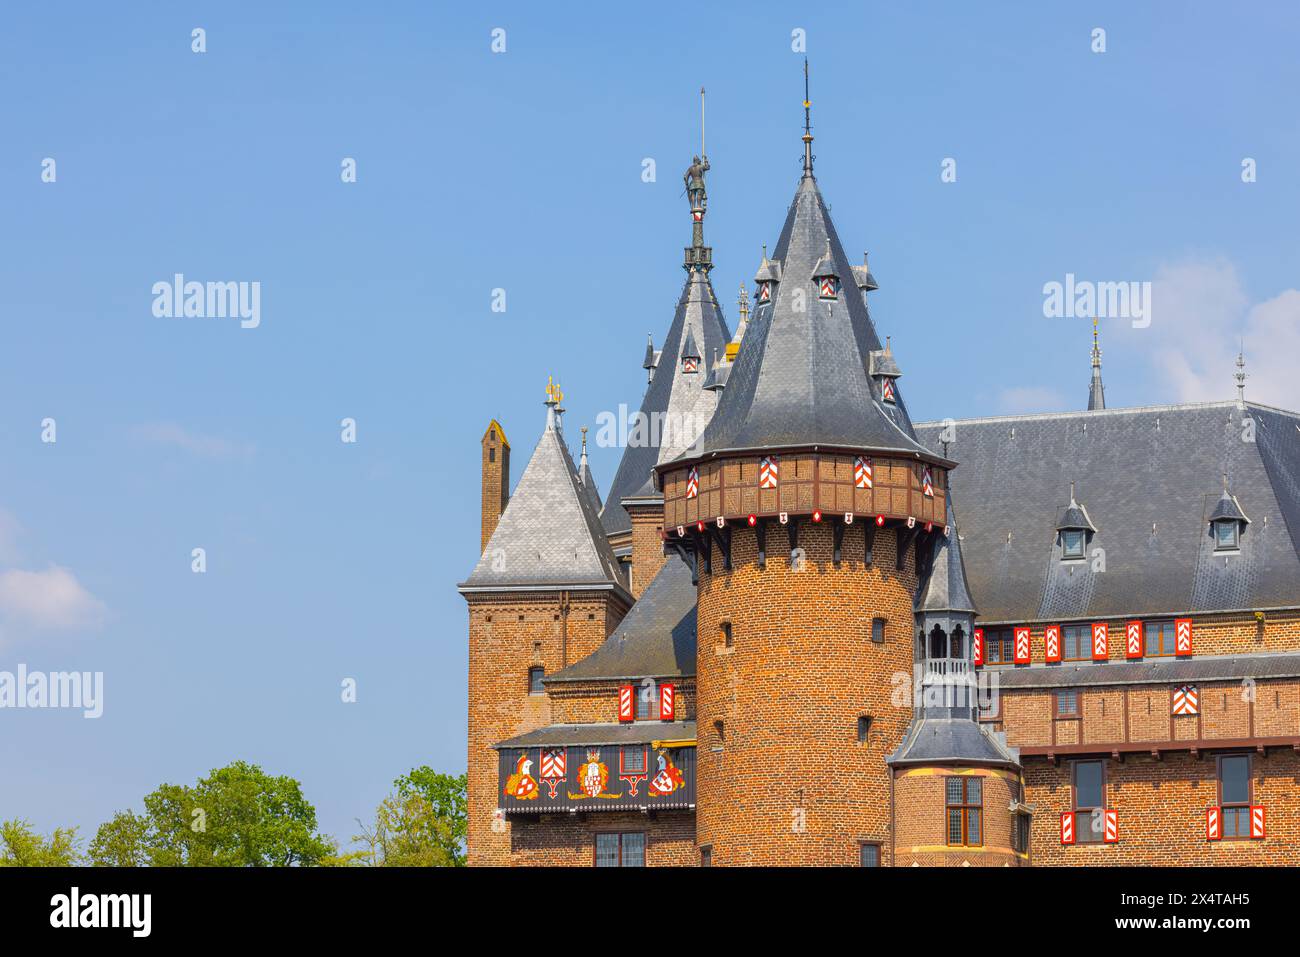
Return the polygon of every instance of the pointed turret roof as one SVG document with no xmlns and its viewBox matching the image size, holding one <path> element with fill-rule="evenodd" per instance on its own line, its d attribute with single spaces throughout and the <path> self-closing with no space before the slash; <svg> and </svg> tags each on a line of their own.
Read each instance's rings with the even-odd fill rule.
<svg viewBox="0 0 1300 957">
<path fill-rule="evenodd" d="M 578 474 L 579 480 L 593 509 L 598 515 L 602 506 L 601 500 L 597 486 L 589 467 L 587 451 L 587 437 L 588 427 L 581 427 L 582 437 Z"/>
<path fill-rule="evenodd" d="M 886 411 L 875 401 L 867 373 L 867 355 L 882 348 L 860 289 L 851 285 L 834 301 L 819 301 L 813 278 L 816 264 L 825 257 L 839 277 L 853 274 L 810 168 L 801 179 L 771 261 L 763 265 L 778 272 L 781 280 L 771 301 L 756 308 L 713 419 L 704 434 L 699 451 L 706 455 L 722 451 L 810 445 L 893 451 L 933 458 L 916 440 L 900 394 L 896 409 Z"/>
<path fill-rule="evenodd" d="M 951 496 L 948 497 L 945 523 L 948 527 L 948 534 L 937 536 L 933 546 L 933 559 L 930 572 L 925 582 L 920 586 L 914 607 L 917 612 L 964 612 L 975 614 L 977 610 L 968 588 L 959 535 L 954 516 Z"/>
<path fill-rule="evenodd" d="M 724 351 L 730 337 L 721 308 L 710 281 L 711 251 L 702 245 L 702 219 L 699 230 L 693 227 L 693 245 L 686 248 L 684 265 L 687 275 L 677 306 L 640 407 L 638 419 L 628 425 L 629 441 L 609 489 L 600 518 L 604 530 L 609 536 L 631 530 L 631 520 L 621 502 L 624 497 L 658 496 L 651 482 L 651 471 L 660 458 L 661 444 L 665 437 L 673 444 L 674 435 L 664 435 L 664 423 L 689 423 L 706 379 L 705 374 L 683 374 L 681 358 L 689 350 L 698 357 L 712 356 L 715 350 Z M 635 434 L 637 421 L 643 423 L 640 435 Z"/>
<path fill-rule="evenodd" d="M 563 439 L 556 413 L 557 396 L 548 398 L 547 425 L 484 552 L 467 580 L 458 586 L 461 593 L 526 588 L 611 589 L 631 600 L 620 578 L 617 562 L 602 530 L 593 497 L 594 485 L 585 488 Z"/>
<path fill-rule="evenodd" d="M 1088 406 L 1088 411 L 1104 409 L 1105 405 L 1104 389 L 1101 374 L 1101 350 L 1099 350 L 1097 321 L 1094 317 L 1093 326 L 1093 343 L 1091 355 L 1091 362 L 1092 370 L 1090 384 Z"/>
</svg>

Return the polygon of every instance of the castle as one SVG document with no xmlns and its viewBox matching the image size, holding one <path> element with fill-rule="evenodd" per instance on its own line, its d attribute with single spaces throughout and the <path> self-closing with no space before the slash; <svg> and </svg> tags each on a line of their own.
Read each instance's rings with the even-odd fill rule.
<svg viewBox="0 0 1300 957">
<path fill-rule="evenodd" d="M 468 847 L 470 864 L 541 866 L 1298 864 L 1300 853 L 1300 415 L 1245 401 L 1240 371 L 1235 401 L 1108 410 L 1095 326 L 1087 410 L 926 423 L 910 420 L 892 342 L 881 343 L 867 305 L 876 278 L 846 256 L 815 177 L 806 97 L 803 171 L 776 245 L 761 257 L 751 315 L 743 286 L 738 327 L 730 334 L 709 278 L 713 252 L 704 242 L 707 158 L 699 156 L 685 175 L 693 227 L 683 291 L 661 348 L 646 347 L 647 386 L 638 421 L 665 424 L 629 444 L 603 504 L 587 464 L 585 429 L 577 465 L 564 438 L 560 390 L 548 387 L 545 429 L 512 494 L 507 436 L 494 419 L 482 439 L 482 558 L 460 587 L 469 611 Z M 924 340 L 904 333 L 899 346 L 922 349 Z"/>
</svg>

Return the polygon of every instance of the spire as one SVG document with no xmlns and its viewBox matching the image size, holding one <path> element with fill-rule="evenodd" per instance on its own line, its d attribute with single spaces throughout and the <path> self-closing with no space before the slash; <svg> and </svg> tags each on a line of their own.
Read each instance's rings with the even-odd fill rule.
<svg viewBox="0 0 1300 957">
<path fill-rule="evenodd" d="M 712 269 L 711 248 L 704 245 L 703 234 L 703 224 L 707 209 L 707 197 L 705 174 L 711 168 L 704 150 L 703 122 L 704 118 L 704 87 L 701 91 L 701 153 L 695 157 L 683 176 L 692 219 L 692 245 L 685 250 L 684 268 L 689 272 L 696 270 L 707 272 Z"/>
<path fill-rule="evenodd" d="M 587 437 L 588 427 L 584 426 L 581 429 L 582 437 L 578 477 L 584 492 L 594 512 L 598 514 L 602 506 L 601 499 L 589 467 L 587 451 Z"/>
<path fill-rule="evenodd" d="M 553 377 L 548 376 L 548 384 L 546 388 L 546 398 L 544 402 L 547 408 L 546 431 L 558 431 L 561 427 L 561 421 L 560 416 L 563 411 L 559 406 L 563 399 L 563 394 L 559 386 L 553 381 Z"/>
<path fill-rule="evenodd" d="M 728 363 L 734 363 L 747 328 L 750 314 L 748 294 L 742 279 L 740 284 L 738 300 L 738 307 L 739 321 L 731 342 L 726 347 L 725 356 Z"/>
<path fill-rule="evenodd" d="M 1245 407 L 1244 388 L 1247 375 L 1245 371 L 1244 354 L 1244 341 L 1240 347 L 1235 365 L 1237 370 L 1234 374 L 1238 394 L 1237 403 L 1240 409 Z"/>
<path fill-rule="evenodd" d="M 1098 342 L 1098 322 L 1095 316 L 1093 322 L 1093 342 L 1091 354 L 1091 363 L 1092 369 L 1088 405 L 1088 411 L 1105 409 L 1104 389 L 1101 376 L 1101 352 Z"/>
<path fill-rule="evenodd" d="M 811 133 L 810 113 L 809 76 L 808 61 L 806 56 L 804 61 L 805 95 L 803 103 L 805 117 L 804 133 L 802 138 L 804 145 L 803 177 L 813 177 L 813 160 L 812 147 L 813 137 Z"/>
</svg>

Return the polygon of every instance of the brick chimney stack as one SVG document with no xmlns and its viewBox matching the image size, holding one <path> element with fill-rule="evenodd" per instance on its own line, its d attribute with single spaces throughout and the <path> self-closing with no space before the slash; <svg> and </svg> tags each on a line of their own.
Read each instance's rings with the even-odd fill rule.
<svg viewBox="0 0 1300 957">
<path fill-rule="evenodd" d="M 496 527 L 509 499 L 510 468 L 509 464 L 510 446 L 499 423 L 494 418 L 489 424 L 482 440 L 482 499 L 480 552 L 484 550 Z"/>
</svg>

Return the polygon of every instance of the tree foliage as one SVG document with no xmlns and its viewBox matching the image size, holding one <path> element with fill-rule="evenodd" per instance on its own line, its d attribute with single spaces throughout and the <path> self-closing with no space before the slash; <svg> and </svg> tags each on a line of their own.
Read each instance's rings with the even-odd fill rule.
<svg viewBox="0 0 1300 957">
<path fill-rule="evenodd" d="M 29 822 L 21 819 L 0 822 L 0 866 L 25 867 L 55 867 L 76 865 L 81 859 L 76 828 L 56 828 L 48 839 L 33 830 Z"/>
</svg>

